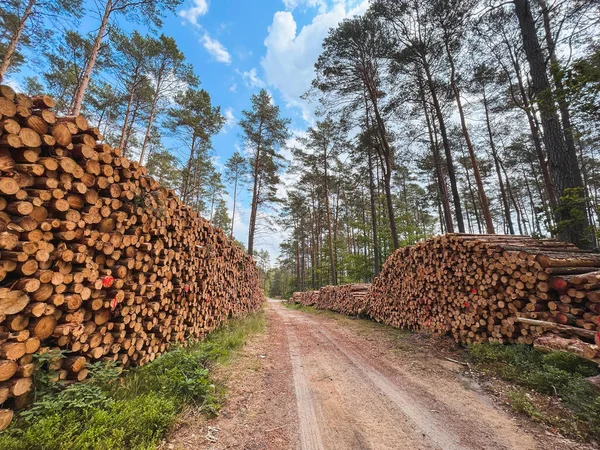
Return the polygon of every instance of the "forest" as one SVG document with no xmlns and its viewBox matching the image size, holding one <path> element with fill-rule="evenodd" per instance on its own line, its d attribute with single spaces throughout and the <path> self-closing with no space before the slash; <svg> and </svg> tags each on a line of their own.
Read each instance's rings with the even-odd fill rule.
<svg viewBox="0 0 600 450">
<path fill-rule="evenodd" d="M 592 0 L 428 0 L 372 0 L 365 14 L 344 20 L 329 31 L 315 65 L 312 86 L 302 98 L 315 112 L 310 128 L 293 134 L 290 119 L 285 117 L 266 89 L 259 89 L 238 123 L 243 147 L 218 168 L 211 139 L 224 128 L 227 116 L 200 84 L 199 76 L 173 38 L 163 33 L 162 20 L 183 4 L 181 0 L 1 0 L 0 5 L 0 77 L 3 83 L 18 79 L 20 89 L 29 95 L 50 94 L 57 102 L 56 112 L 66 115 L 84 114 L 99 128 L 108 144 L 122 148 L 124 155 L 147 166 L 151 175 L 230 236 L 242 202 L 248 197 L 248 240 L 241 244 L 259 262 L 267 291 L 274 297 L 334 284 L 371 281 L 394 250 L 440 233 L 486 233 L 555 236 L 586 249 L 595 249 L 600 216 L 600 170 L 596 146 L 599 140 L 600 88 L 599 4 Z M 256 249 L 256 236 L 279 232 L 286 235 L 275 267 L 269 267 L 269 253 Z M 144 25 L 148 32 L 122 30 L 119 20 Z M 81 20 L 95 21 L 91 34 L 79 31 Z M 234 201 L 230 209 L 225 201 L 227 195 Z"/>
<path fill-rule="evenodd" d="M 299 141 L 301 147 L 294 150 L 290 170 L 297 174 L 297 183 L 290 187 L 281 218 L 291 235 L 282 247 L 281 269 L 274 271 L 271 286 L 273 295 L 287 295 L 292 290 L 313 290 L 325 285 L 370 281 L 394 250 L 440 233 L 518 234 L 539 237 L 555 236 L 586 249 L 595 249 L 599 220 L 598 138 L 600 63 L 598 24 L 600 9 L 595 1 L 514 0 L 509 2 L 458 0 L 374 0 L 364 16 L 347 19 L 329 32 L 315 67 L 315 77 L 306 98 L 314 103 L 320 118 Z"/>
</svg>

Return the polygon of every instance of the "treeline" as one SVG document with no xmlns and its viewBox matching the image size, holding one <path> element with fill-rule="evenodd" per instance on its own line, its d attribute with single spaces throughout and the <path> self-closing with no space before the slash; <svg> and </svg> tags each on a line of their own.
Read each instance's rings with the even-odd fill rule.
<svg viewBox="0 0 600 450">
<path fill-rule="evenodd" d="M 293 164 L 296 180 L 289 191 L 281 221 L 290 229 L 279 268 L 272 273 L 271 295 L 284 295 L 294 290 L 317 289 L 323 285 L 370 281 L 393 250 L 440 232 L 528 234 L 536 236 L 556 236 L 585 248 L 594 248 L 600 219 L 598 150 L 600 109 L 600 52 L 598 26 L 600 7 L 592 0 L 514 0 L 507 3 L 493 0 L 374 0 L 365 15 L 345 20 L 329 32 L 316 66 L 316 76 L 306 97 L 316 103 L 320 119 L 300 140 Z"/>
<path fill-rule="evenodd" d="M 183 0 L 100 0 L 87 3 L 83 0 L 9 0 L 0 4 L 0 81 L 18 80 L 21 90 L 30 95 L 49 94 L 57 101 L 57 113 L 64 115 L 85 114 L 100 131 L 108 144 L 121 148 L 124 156 L 138 160 L 164 186 L 174 189 L 183 201 L 233 237 L 240 193 L 247 188 L 252 193 L 248 253 L 253 255 L 255 237 L 273 228 L 267 215 L 275 200 L 275 194 L 283 161 L 277 151 L 289 136 L 289 120 L 280 118 L 280 112 L 264 89 L 252 98 L 252 108 L 244 113 L 240 122 L 246 153 L 237 152 L 226 162 L 223 172 L 216 167 L 211 138 L 223 129 L 227 119 L 219 107 L 214 105 L 208 92 L 199 88 L 199 77 L 173 39 L 161 32 L 163 14 L 176 12 Z M 264 282 L 269 256 L 264 250 L 255 254 Z M 143 25 L 147 33 L 138 30 L 128 33 L 118 27 L 120 21 Z M 93 31 L 86 34 L 78 31 L 83 20 Z M 234 205 L 228 210 L 227 193 Z M 231 186 L 231 192 L 227 192 L 225 182 Z"/>
<path fill-rule="evenodd" d="M 211 137 L 220 131 L 226 120 L 220 108 L 213 105 L 209 94 L 199 87 L 199 78 L 172 37 L 160 33 L 165 13 L 174 13 L 183 0 L 102 0 L 87 4 L 82 0 L 12 0 L 0 4 L 0 79 L 18 79 L 21 89 L 30 95 L 47 94 L 56 100 L 58 114 L 86 114 L 101 131 L 107 144 L 122 148 L 124 155 L 146 165 L 150 173 L 166 186 L 177 190 L 182 199 L 218 226 L 231 231 L 231 221 L 224 197 L 225 187 L 220 173 L 213 164 Z M 119 20 L 141 25 L 150 32 L 144 34 L 137 30 L 130 34 L 119 28 Z M 85 34 L 78 30 L 83 20 L 93 31 Z M 34 70 L 34 76 L 20 76 L 22 69 Z M 168 138 L 168 150 L 164 138 Z"/>
</svg>

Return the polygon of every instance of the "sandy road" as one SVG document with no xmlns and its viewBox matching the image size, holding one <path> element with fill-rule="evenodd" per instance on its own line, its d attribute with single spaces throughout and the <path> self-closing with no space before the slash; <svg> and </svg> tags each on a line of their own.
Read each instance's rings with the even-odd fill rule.
<svg viewBox="0 0 600 450">
<path fill-rule="evenodd" d="M 243 361 L 230 369 L 234 380 L 229 382 L 231 397 L 226 415 L 209 422 L 194 425 L 193 421 L 168 439 L 176 445 L 172 448 L 314 450 L 373 449 L 467 450 L 472 449 L 549 449 L 585 448 L 565 440 L 545 435 L 541 429 L 521 420 L 516 420 L 497 406 L 483 393 L 470 387 L 461 377 L 430 357 L 410 357 L 401 351 L 395 351 L 378 339 L 328 317 L 291 310 L 276 301 L 269 301 L 267 333 L 248 348 Z M 208 443 L 202 439 L 206 427 L 219 430 L 216 442 Z M 199 438 L 190 440 L 190 434 Z"/>
</svg>

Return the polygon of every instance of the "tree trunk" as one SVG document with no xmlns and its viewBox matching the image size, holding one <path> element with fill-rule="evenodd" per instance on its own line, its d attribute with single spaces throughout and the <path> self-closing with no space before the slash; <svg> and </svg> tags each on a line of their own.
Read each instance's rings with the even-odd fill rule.
<svg viewBox="0 0 600 450">
<path fill-rule="evenodd" d="M 251 213 L 249 226 L 248 249 L 248 253 L 251 257 L 253 255 L 254 241 L 255 229 L 258 206 L 260 165 L 261 147 L 261 141 L 258 141 L 254 163 L 253 188 L 253 192 L 251 208 Z M 263 125 L 261 121 L 259 128 L 259 140 L 262 136 L 262 129 Z"/>
<path fill-rule="evenodd" d="M 129 119 L 131 111 L 135 96 L 135 87 L 133 87 L 130 94 L 125 115 L 122 130 L 121 136 L 119 144 L 119 148 L 124 149 L 126 138 L 129 123 Z"/>
<path fill-rule="evenodd" d="M 182 194 L 182 198 L 184 202 L 189 201 L 188 196 L 190 189 L 190 181 L 192 178 L 192 167 L 194 159 L 195 150 L 196 138 L 197 137 L 193 136 L 190 150 L 190 154 L 187 165 L 187 173 L 185 178 L 183 181 Z M 197 165 L 195 169 L 194 177 L 197 170 Z"/>
<path fill-rule="evenodd" d="M 378 237 L 377 226 L 377 216 L 375 200 L 375 186 L 373 172 L 373 166 L 371 149 L 367 149 L 368 153 L 369 179 L 370 202 L 371 216 L 371 221 L 373 240 L 374 269 L 375 277 L 380 273 L 380 257 Z"/>
<path fill-rule="evenodd" d="M 30 16 L 37 0 L 29 0 L 29 1 L 23 15 L 19 21 L 19 24 L 14 34 L 11 38 L 6 50 L 2 63 L 0 66 L 0 82 L 3 79 L 10 65 L 12 57 L 15 52 L 26 23 Z"/>
<path fill-rule="evenodd" d="M 231 230 L 230 237 L 233 241 L 234 237 L 234 229 L 235 219 L 236 205 L 237 193 L 238 175 L 236 174 L 234 185 L 233 204 L 232 213 Z"/>
<path fill-rule="evenodd" d="M 548 7 L 545 0 L 535 0 L 541 5 L 545 34 L 545 38 L 551 63 L 550 70 L 554 83 L 556 94 L 556 99 L 559 109 L 563 127 L 565 139 L 565 143 L 569 153 L 573 155 L 577 154 L 572 129 L 571 117 L 561 74 L 561 67 L 555 49 L 556 45 L 553 39 Z"/>
<path fill-rule="evenodd" d="M 133 111 L 131 115 L 131 119 L 129 123 L 128 129 L 126 134 L 123 149 L 123 156 L 127 155 L 127 151 L 129 146 L 129 141 L 132 134 L 134 130 L 134 126 L 138 115 L 138 111 L 140 107 L 139 102 L 140 101 L 136 101 L 135 104 Z"/>
<path fill-rule="evenodd" d="M 454 228 L 451 209 L 444 175 L 442 167 L 441 157 L 437 143 L 437 139 L 434 139 L 434 133 L 433 131 L 423 84 L 421 79 L 419 76 L 419 90 L 424 111 L 432 153 L 434 157 L 434 162 L 436 175 L 443 211 L 444 220 L 447 232 L 452 233 L 454 232 Z"/>
<path fill-rule="evenodd" d="M 477 222 L 478 233 L 482 235 L 482 226 L 476 200 L 476 196 L 471 182 L 469 170 L 466 164 L 464 166 L 466 174 L 467 187 L 471 198 L 471 202 L 473 207 L 473 213 L 475 216 L 476 224 Z M 463 159 L 465 156 L 464 149 L 461 144 L 461 148 Z M 470 226 L 471 230 L 472 228 L 471 224 Z M 493 234 L 492 232 L 487 234 Z M 466 212 L 468 213 L 468 209 Z M 481 200 L 481 198 L 478 199 Z"/>
<path fill-rule="evenodd" d="M 296 278 L 297 291 L 300 292 L 302 291 L 301 286 L 301 282 L 300 261 L 300 250 L 298 237 L 296 237 Z M 295 229 L 298 230 L 298 228 Z"/>
<path fill-rule="evenodd" d="M 524 47 L 531 73 L 533 91 L 540 110 L 540 114 L 544 131 L 543 136 L 544 141 L 551 165 L 551 173 L 559 198 L 565 194 L 565 190 L 571 188 L 579 188 L 579 195 L 583 196 L 583 181 L 577 162 L 577 155 L 570 152 L 564 140 L 564 136 L 555 107 L 552 91 L 546 70 L 545 58 L 539 41 L 536 32 L 535 22 L 531 12 L 529 0 L 514 0 L 516 14 L 518 18 Z M 589 248 L 594 242 L 589 236 L 587 215 L 584 207 L 579 207 L 581 215 L 581 220 L 574 220 L 571 213 L 572 205 L 565 205 L 564 211 L 559 208 L 556 214 L 557 224 L 567 220 L 569 225 L 559 230 L 559 237 L 583 248 Z"/>
<path fill-rule="evenodd" d="M 503 164 L 501 160 L 498 161 L 505 177 L 507 190 L 510 199 L 514 206 L 517 217 L 517 223 L 519 230 L 519 234 L 521 235 L 525 234 L 523 232 L 521 216 L 521 211 L 519 206 L 514 196 L 509 177 Z"/>
<path fill-rule="evenodd" d="M 155 117 L 156 109 L 160 95 L 160 90 L 161 76 L 157 80 L 156 92 L 154 96 L 150 114 L 148 121 L 148 125 L 142 146 L 139 160 L 139 164 L 143 166 L 144 155 L 145 157 L 146 148 L 150 139 L 153 123 Z"/>
<path fill-rule="evenodd" d="M 485 89 L 485 84 L 482 83 L 483 102 L 487 129 L 490 147 L 494 162 L 496 172 L 498 179 L 502 202 L 503 204 L 506 223 L 508 225 L 509 233 L 514 235 L 515 233 L 512 217 L 508 200 L 500 167 L 499 159 L 492 132 L 488 101 Z"/>
<path fill-rule="evenodd" d="M 455 171 L 452 154 L 449 143 L 445 124 L 441 108 L 437 96 L 436 88 L 430 72 L 428 63 L 424 60 L 424 68 L 427 79 L 427 83 L 432 96 L 433 105 L 434 107 L 440 129 L 440 133 L 442 137 L 442 141 L 445 152 L 447 165 L 455 211 L 459 233 L 465 233 L 463 217 Z"/>
<path fill-rule="evenodd" d="M 381 146 L 383 147 L 383 157 L 385 166 L 381 165 L 384 170 L 384 181 L 387 207 L 388 211 L 390 228 L 394 250 L 399 249 L 399 242 L 396 225 L 392 198 L 391 185 L 392 158 L 391 149 L 387 140 L 386 130 L 384 122 L 380 115 L 379 109 L 377 104 L 375 91 L 370 93 L 372 104 L 380 139 Z"/>
<path fill-rule="evenodd" d="M 517 79 L 519 90 L 523 104 L 523 108 L 526 114 L 531 133 L 532 138 L 542 173 L 544 184 L 552 209 L 556 208 L 558 203 L 556 195 L 556 190 L 552 183 L 547 161 L 542 146 L 542 140 L 539 128 L 535 118 L 535 113 L 530 102 L 529 95 L 525 87 L 518 58 L 512 51 L 509 51 Z M 510 47 L 511 43 L 505 38 L 506 45 Z"/>
<path fill-rule="evenodd" d="M 479 168 L 477 157 L 471 140 L 466 121 L 459 90 L 456 80 L 456 74 L 454 61 L 448 45 L 448 40 L 445 38 L 445 44 L 447 56 L 450 64 L 451 72 L 451 84 L 457 105 L 460 119 L 461 129 L 466 142 L 476 182 L 478 194 L 485 222 L 487 234 L 495 234 L 493 221 L 489 207 L 489 202 L 485 192 L 484 187 Z"/>
<path fill-rule="evenodd" d="M 330 262 L 331 279 L 333 285 L 337 285 L 337 280 L 336 267 L 334 255 L 334 249 L 332 233 L 331 213 L 329 197 L 329 191 L 328 174 L 327 170 L 328 166 L 327 161 L 327 148 L 325 148 L 324 155 L 324 179 L 325 195 L 326 209 L 328 225 L 328 239 Z"/>
<path fill-rule="evenodd" d="M 76 92 L 73 108 L 71 114 L 76 116 L 80 114 L 81 109 L 84 96 L 90 81 L 92 71 L 95 65 L 108 23 L 112 9 L 113 0 L 107 0 L 105 10 L 98 33 L 95 39 L 91 54 L 85 69 L 84 74 Z"/>
</svg>

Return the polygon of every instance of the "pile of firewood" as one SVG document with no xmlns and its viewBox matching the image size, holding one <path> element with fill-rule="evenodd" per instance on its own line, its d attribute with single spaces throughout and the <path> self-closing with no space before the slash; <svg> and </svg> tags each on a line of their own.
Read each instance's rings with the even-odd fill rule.
<svg viewBox="0 0 600 450">
<path fill-rule="evenodd" d="M 289 302 L 293 304 L 300 304 L 304 306 L 312 306 L 316 304 L 319 295 L 319 291 L 308 291 L 306 292 L 295 292 L 290 299 Z"/>
<path fill-rule="evenodd" d="M 542 350 L 565 350 L 599 362 L 600 326 L 600 254 L 581 251 L 572 245 L 552 239 L 535 239 L 523 236 L 489 235 L 452 235 L 433 238 L 413 246 L 397 250 L 386 262 L 381 273 L 375 280 L 365 300 L 365 309 L 373 320 L 386 323 L 394 327 L 452 335 L 460 343 L 497 342 L 533 344 Z M 356 315 L 355 310 L 339 307 L 354 304 L 350 291 L 342 294 L 342 287 L 321 289 L 317 306 Z"/>
<path fill-rule="evenodd" d="M 326 309 L 348 315 L 365 315 L 368 311 L 368 297 L 370 284 L 348 284 L 350 285 L 331 286 L 327 286 L 320 289 L 316 305 L 317 309 Z"/>
<path fill-rule="evenodd" d="M 0 404 L 19 406 L 31 388 L 34 354 L 54 350 L 69 350 L 68 356 L 51 364 L 59 380 L 84 380 L 87 375 L 86 365 L 89 361 L 110 360 L 125 366 L 146 364 L 168 349 L 170 344 L 202 337 L 227 319 L 259 308 L 264 300 L 255 263 L 219 229 L 214 227 L 146 174 L 145 168 L 121 156 L 120 150 L 101 143 L 103 136 L 82 117 L 56 117 L 51 110 L 55 101 L 45 96 L 30 98 L 2 85 L 0 91 Z M 0 429 L 9 423 L 13 412 L 0 409 Z"/>
</svg>

